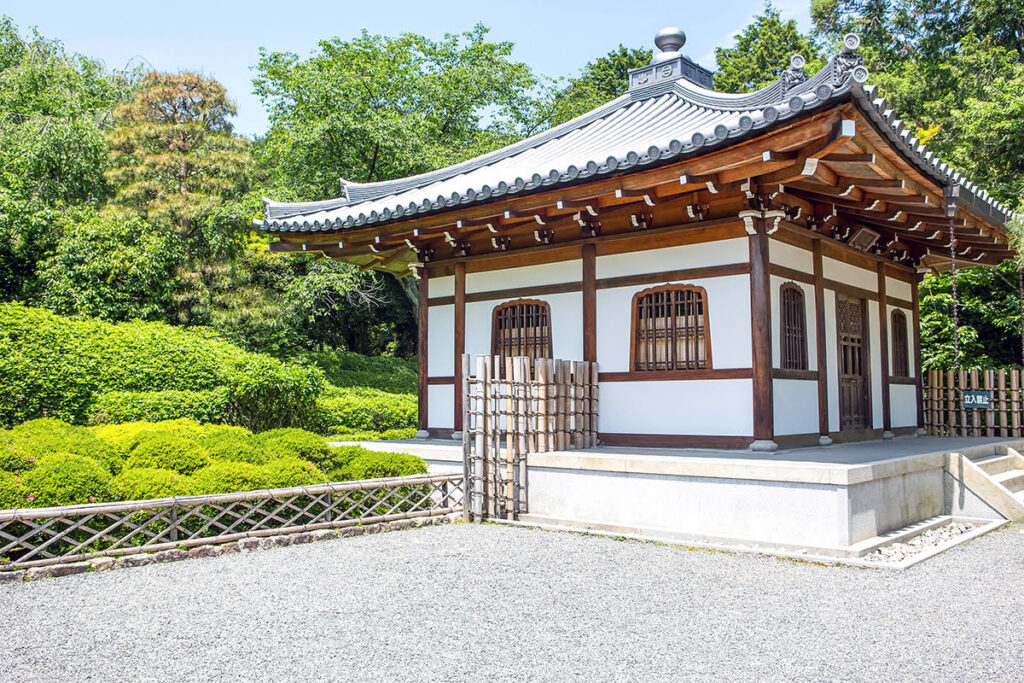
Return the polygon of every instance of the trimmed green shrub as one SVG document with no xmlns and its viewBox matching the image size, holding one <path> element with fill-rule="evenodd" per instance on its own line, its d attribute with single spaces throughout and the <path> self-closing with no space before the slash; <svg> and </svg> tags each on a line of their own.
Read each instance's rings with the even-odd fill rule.
<svg viewBox="0 0 1024 683">
<path fill-rule="evenodd" d="M 319 352 L 307 352 L 296 357 L 300 360 L 314 364 L 322 370 L 330 383 L 337 387 L 373 387 L 386 392 L 416 394 L 418 384 L 418 373 L 417 362 L 415 358 L 406 359 L 382 356 L 366 356 L 348 351 L 332 350 Z"/>
<path fill-rule="evenodd" d="M 134 421 L 158 421 L 184 418 L 203 423 L 215 423 L 224 421 L 227 416 L 228 390 L 225 386 L 205 391 L 168 390 L 164 391 L 111 391 L 99 395 L 88 417 L 90 424 L 122 423 Z"/>
<path fill-rule="evenodd" d="M 256 437 L 247 432 L 241 434 L 222 432 L 216 432 L 201 436 L 198 443 L 206 450 L 211 460 L 218 461 L 244 462 L 251 464 L 261 465 L 268 462 L 269 456 Z"/>
<path fill-rule="evenodd" d="M 172 470 L 166 469 L 142 467 L 144 468 L 127 469 L 114 478 L 110 486 L 112 499 L 122 501 L 141 500 L 186 495 L 189 491 L 189 482 L 188 478 Z"/>
<path fill-rule="evenodd" d="M 372 451 L 359 446 L 331 447 L 330 459 L 331 469 L 328 476 L 331 481 L 341 481 L 403 476 L 427 473 L 427 465 L 420 457 L 404 454 Z"/>
<path fill-rule="evenodd" d="M 20 476 L 9 472 L 0 472 L 0 510 L 5 510 L 25 507 L 29 506 L 31 502 L 28 498 L 29 493 Z"/>
<path fill-rule="evenodd" d="M 15 444 L 5 432 L 0 437 L 0 472 L 17 473 L 25 471 L 34 466 L 35 458 L 18 444 Z"/>
<path fill-rule="evenodd" d="M 11 445 L 28 455 L 30 463 L 53 453 L 64 452 L 89 457 L 102 463 L 111 474 L 115 474 L 122 469 L 123 452 L 100 439 L 84 428 L 73 426 L 51 418 L 41 418 L 18 425 L 7 433 Z"/>
<path fill-rule="evenodd" d="M 204 432 L 205 427 L 192 420 L 186 419 L 176 419 L 157 422 L 142 421 L 90 427 L 89 431 L 98 438 L 108 443 L 121 452 L 128 453 L 136 447 L 143 435 L 156 432 L 177 434 L 197 440 Z"/>
<path fill-rule="evenodd" d="M 358 431 L 385 431 L 391 429 L 415 428 L 417 415 L 417 400 L 415 395 L 390 393 L 371 388 L 331 388 L 318 400 L 322 414 L 324 425 L 344 427 Z"/>
<path fill-rule="evenodd" d="M 303 430 L 290 428 L 282 428 L 264 432 L 258 435 L 259 440 L 271 458 L 289 457 L 312 461 L 315 464 L 319 464 L 328 451 L 327 440 L 323 437 Z"/>
<path fill-rule="evenodd" d="M 197 471 L 190 479 L 189 486 L 191 495 L 229 493 L 244 491 L 249 491 L 268 488 L 271 480 L 270 474 L 264 466 L 222 461 L 213 463 Z"/>
<path fill-rule="evenodd" d="M 7 302 L 0 307 L 0 424 L 10 425 L 47 414 L 72 423 L 83 424 L 101 395 L 111 392 L 204 392 L 220 389 L 225 393 L 224 420 L 254 429 L 316 424 L 318 413 L 316 400 L 324 387 L 324 375 L 318 368 L 287 365 L 266 355 L 249 353 L 199 328 L 180 328 L 153 322 L 108 323 L 70 320 L 47 311 Z"/>
<path fill-rule="evenodd" d="M 295 486 L 318 484 L 326 482 L 327 478 L 322 471 L 310 462 L 293 458 L 281 458 L 270 461 L 265 467 L 269 477 L 269 488 L 285 488 Z"/>
<path fill-rule="evenodd" d="M 142 434 L 137 445 L 131 452 L 124 469 L 149 468 L 169 469 L 187 475 L 208 465 L 211 461 L 209 456 L 196 440 L 174 432 L 163 432 L 155 431 Z"/>
<path fill-rule="evenodd" d="M 110 493 L 111 476 L 101 463 L 89 457 L 68 453 L 56 453 L 41 458 L 33 469 L 26 472 L 22 478 L 24 484 L 29 492 L 28 497 L 33 507 L 45 507 L 88 503 L 108 500 Z"/>
<path fill-rule="evenodd" d="M 415 438 L 417 430 L 414 428 L 393 429 L 382 432 L 366 431 L 351 431 L 347 430 L 334 433 L 327 437 L 328 441 L 337 442 L 375 441 L 386 440 L 403 440 Z"/>
</svg>

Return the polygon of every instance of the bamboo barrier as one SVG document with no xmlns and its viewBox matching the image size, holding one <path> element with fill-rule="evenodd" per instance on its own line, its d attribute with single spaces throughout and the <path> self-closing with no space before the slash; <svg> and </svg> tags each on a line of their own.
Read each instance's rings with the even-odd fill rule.
<svg viewBox="0 0 1024 683">
<path fill-rule="evenodd" d="M 464 471 L 471 495 L 466 514 L 476 521 L 493 517 L 515 519 L 528 510 L 528 480 L 527 457 L 530 453 L 587 448 L 597 445 L 598 411 L 598 367 L 592 362 L 514 357 L 476 356 L 475 361 L 465 354 L 463 361 L 465 382 L 463 428 Z"/>
<path fill-rule="evenodd" d="M 249 537 L 261 537 L 448 514 L 463 510 L 465 479 L 461 474 L 418 475 L 212 495 L 190 496 L 147 500 L 0 511 L 0 571 L 74 562 L 101 556 L 117 556 L 229 542 Z"/>
<path fill-rule="evenodd" d="M 933 369 L 926 372 L 922 382 L 925 425 L 928 434 L 934 436 L 957 437 L 1024 437 L 1022 430 L 1022 397 L 1022 369 L 946 370 Z M 991 406 L 987 408 L 969 407 L 963 401 L 963 391 L 986 391 L 991 393 Z"/>
</svg>

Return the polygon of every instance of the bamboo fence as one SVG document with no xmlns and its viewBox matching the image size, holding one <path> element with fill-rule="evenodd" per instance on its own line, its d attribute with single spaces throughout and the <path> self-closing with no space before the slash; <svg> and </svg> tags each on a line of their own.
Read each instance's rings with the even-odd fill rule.
<svg viewBox="0 0 1024 683">
<path fill-rule="evenodd" d="M 468 354 L 463 357 L 464 398 L 463 441 L 465 479 L 469 482 L 470 500 L 463 513 L 478 521 L 487 517 L 514 519 L 527 510 L 527 457 L 529 453 L 586 448 L 597 445 L 598 409 L 598 365 L 592 362 L 483 355 L 472 359 Z"/>
<path fill-rule="evenodd" d="M 1022 369 L 969 370 L 928 370 L 923 377 L 923 398 L 925 427 L 929 435 L 951 437 L 1021 437 L 1024 400 L 1022 393 Z M 991 408 L 971 408 L 964 405 L 962 396 L 964 390 L 979 390 L 992 392 Z"/>
<path fill-rule="evenodd" d="M 245 492 L 136 501 L 0 511 L 0 571 L 74 562 L 105 555 L 116 556 L 229 542 L 248 537 L 261 537 L 448 514 L 463 511 L 465 478 L 458 474 L 418 475 Z"/>
</svg>

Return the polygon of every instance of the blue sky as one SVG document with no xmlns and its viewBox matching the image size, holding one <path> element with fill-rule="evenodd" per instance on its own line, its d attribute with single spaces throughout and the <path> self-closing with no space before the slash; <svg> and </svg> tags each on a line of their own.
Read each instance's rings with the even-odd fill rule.
<svg viewBox="0 0 1024 683">
<path fill-rule="evenodd" d="M 662 1 L 638 2 L 599 0 L 584 2 L 545 2 L 521 0 L 511 2 L 338 0 L 252 0 L 241 2 L 224 0 L 157 2 L 142 0 L 119 2 L 96 0 L 7 0 L 0 8 L 23 29 L 36 25 L 45 36 L 61 39 L 68 49 L 102 59 L 110 68 L 119 68 L 136 59 L 162 71 L 199 70 L 222 81 L 238 104 L 237 131 L 249 135 L 263 133 L 268 123 L 260 101 L 251 94 L 251 67 L 258 60 L 258 47 L 307 55 L 320 39 L 335 36 L 349 38 L 365 28 L 374 33 L 393 34 L 409 31 L 437 38 L 447 32 L 461 32 L 480 22 L 491 28 L 491 38 L 515 42 L 515 57 L 546 76 L 570 76 L 587 62 L 622 44 L 631 47 L 650 46 L 656 30 L 672 24 L 684 29 L 689 39 L 683 51 L 709 68 L 714 68 L 713 48 L 727 44 L 763 8 L 763 0 L 722 0 L 714 4 Z M 786 18 L 795 18 L 803 31 L 809 27 L 808 0 L 778 0 L 774 3 Z"/>
</svg>

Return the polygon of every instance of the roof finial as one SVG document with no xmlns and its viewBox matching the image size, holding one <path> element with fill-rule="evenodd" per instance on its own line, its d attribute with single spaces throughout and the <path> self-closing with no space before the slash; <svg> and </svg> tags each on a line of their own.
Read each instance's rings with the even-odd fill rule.
<svg viewBox="0 0 1024 683">
<path fill-rule="evenodd" d="M 654 39 L 654 42 L 661 52 L 654 55 L 650 64 L 655 64 L 679 56 L 679 51 L 686 41 L 686 35 L 681 29 L 674 27 L 666 27 L 657 32 Z"/>
</svg>

